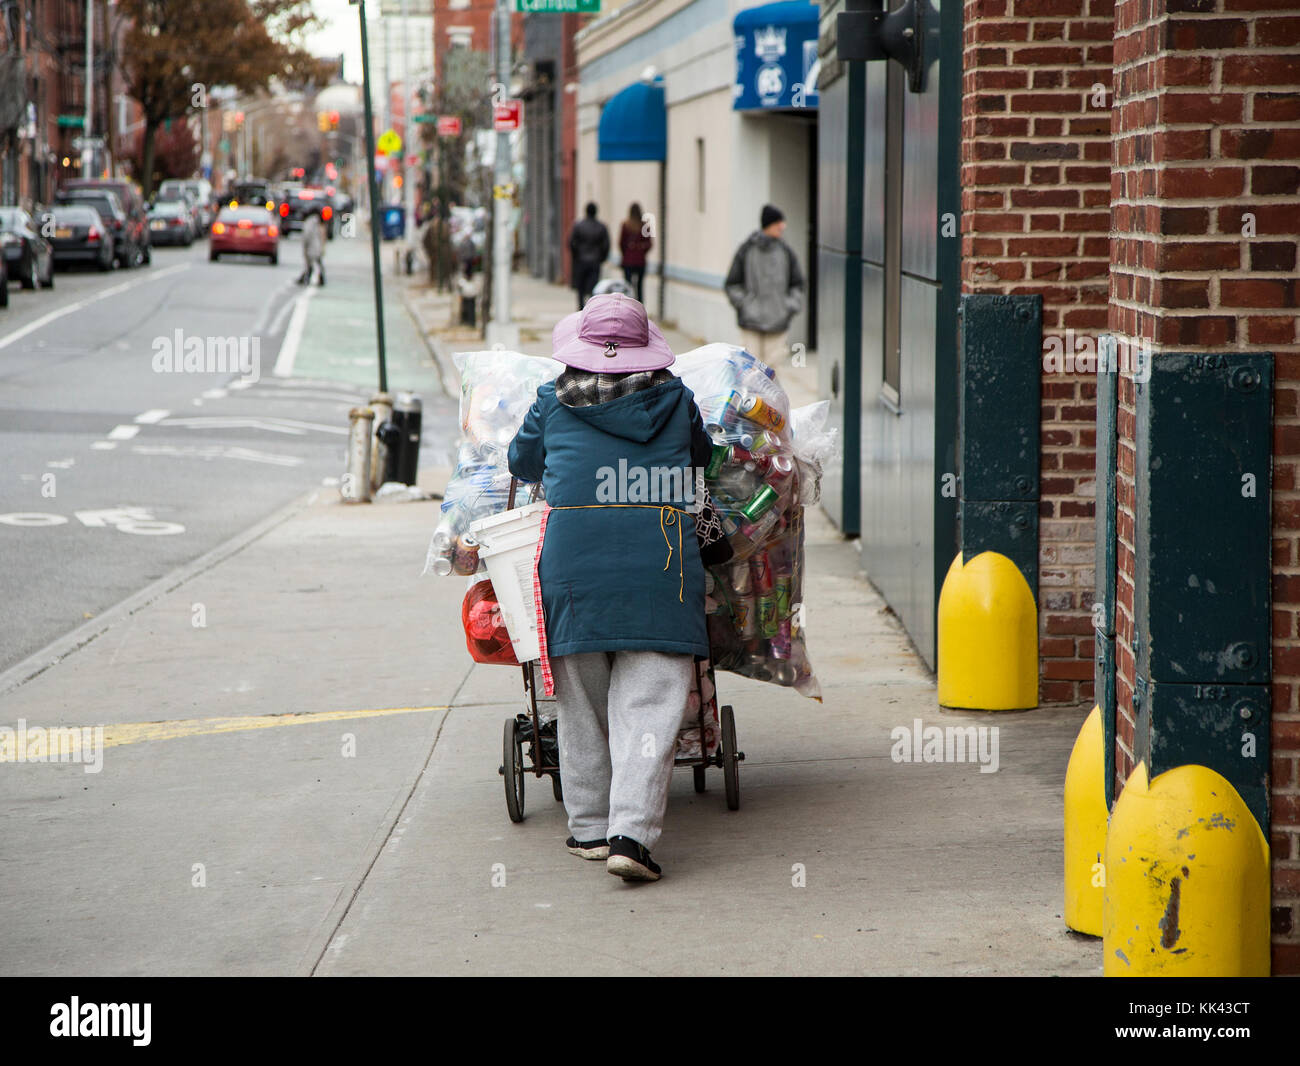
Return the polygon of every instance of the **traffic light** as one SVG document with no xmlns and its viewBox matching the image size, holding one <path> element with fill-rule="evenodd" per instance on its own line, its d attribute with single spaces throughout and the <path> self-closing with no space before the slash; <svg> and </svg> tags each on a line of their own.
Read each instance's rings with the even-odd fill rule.
<svg viewBox="0 0 1300 1066">
<path fill-rule="evenodd" d="M 330 128 L 330 117 L 329 113 L 323 111 L 318 113 L 318 128 L 320 132 L 328 132 Z"/>
<path fill-rule="evenodd" d="M 339 129 L 340 113 L 336 109 L 329 112 L 329 129 L 335 131 Z"/>
</svg>

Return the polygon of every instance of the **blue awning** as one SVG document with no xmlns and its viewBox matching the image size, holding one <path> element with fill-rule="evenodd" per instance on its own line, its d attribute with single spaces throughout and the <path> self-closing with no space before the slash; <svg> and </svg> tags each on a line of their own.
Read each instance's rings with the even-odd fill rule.
<svg viewBox="0 0 1300 1066">
<path fill-rule="evenodd" d="M 666 157 L 666 115 L 665 92 L 662 84 L 635 83 L 622 90 L 603 106 L 598 127 L 598 162 L 639 161 L 664 161 Z"/>
<path fill-rule="evenodd" d="M 817 80 L 819 65 L 817 49 L 819 6 L 806 0 L 782 0 L 738 12 L 733 23 L 736 53 L 736 79 L 733 89 L 733 109 L 742 111 L 783 109 L 790 110 L 816 109 L 818 105 Z"/>
</svg>

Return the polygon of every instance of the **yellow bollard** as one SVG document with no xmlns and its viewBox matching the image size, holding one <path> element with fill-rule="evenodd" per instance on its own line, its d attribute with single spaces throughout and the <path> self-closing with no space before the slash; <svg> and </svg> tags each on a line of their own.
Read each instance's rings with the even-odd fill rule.
<svg viewBox="0 0 1300 1066">
<path fill-rule="evenodd" d="M 979 710 L 1029 709 L 1038 706 L 1038 654 L 1037 608 L 1028 584 L 1014 562 L 997 552 L 981 552 L 967 564 L 959 552 L 946 577 L 940 595 L 937 620 L 938 702 L 943 707 Z"/>
<path fill-rule="evenodd" d="M 1131 775 L 1112 812 L 1106 844 L 1106 885 L 1103 912 L 1104 975 L 1112 976 L 1233 977 L 1270 975 L 1270 882 L 1268 845 L 1256 820 L 1233 786 L 1217 772 L 1195 764 L 1178 767 L 1149 782 L 1145 764 L 1140 762 Z"/>
<path fill-rule="evenodd" d="M 1100 707 L 1095 705 L 1078 734 L 1068 763 L 1064 788 L 1064 921 L 1070 929 L 1100 938 L 1103 928 L 1103 902 L 1105 883 L 1105 848 L 1108 812 L 1105 801 L 1104 776 L 1105 771 L 1104 738 Z"/>
</svg>

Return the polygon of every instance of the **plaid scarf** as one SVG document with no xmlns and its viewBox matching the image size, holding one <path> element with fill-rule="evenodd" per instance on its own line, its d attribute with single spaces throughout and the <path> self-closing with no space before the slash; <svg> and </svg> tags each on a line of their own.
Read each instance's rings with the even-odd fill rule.
<svg viewBox="0 0 1300 1066">
<path fill-rule="evenodd" d="M 666 368 L 657 370 L 621 373 L 604 373 L 579 370 L 570 367 L 565 369 L 555 380 L 556 397 L 563 404 L 570 407 L 598 405 L 644 389 L 654 387 L 673 380 L 674 375 Z"/>
</svg>

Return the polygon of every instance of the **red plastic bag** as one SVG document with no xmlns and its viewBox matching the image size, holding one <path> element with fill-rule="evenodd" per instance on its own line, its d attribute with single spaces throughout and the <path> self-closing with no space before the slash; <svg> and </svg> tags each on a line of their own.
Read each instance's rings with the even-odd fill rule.
<svg viewBox="0 0 1300 1066">
<path fill-rule="evenodd" d="M 474 583 L 467 592 L 462 605 L 462 620 L 469 653 L 476 663 L 519 666 L 502 616 L 495 591 L 490 580 L 485 579 Z"/>
</svg>

